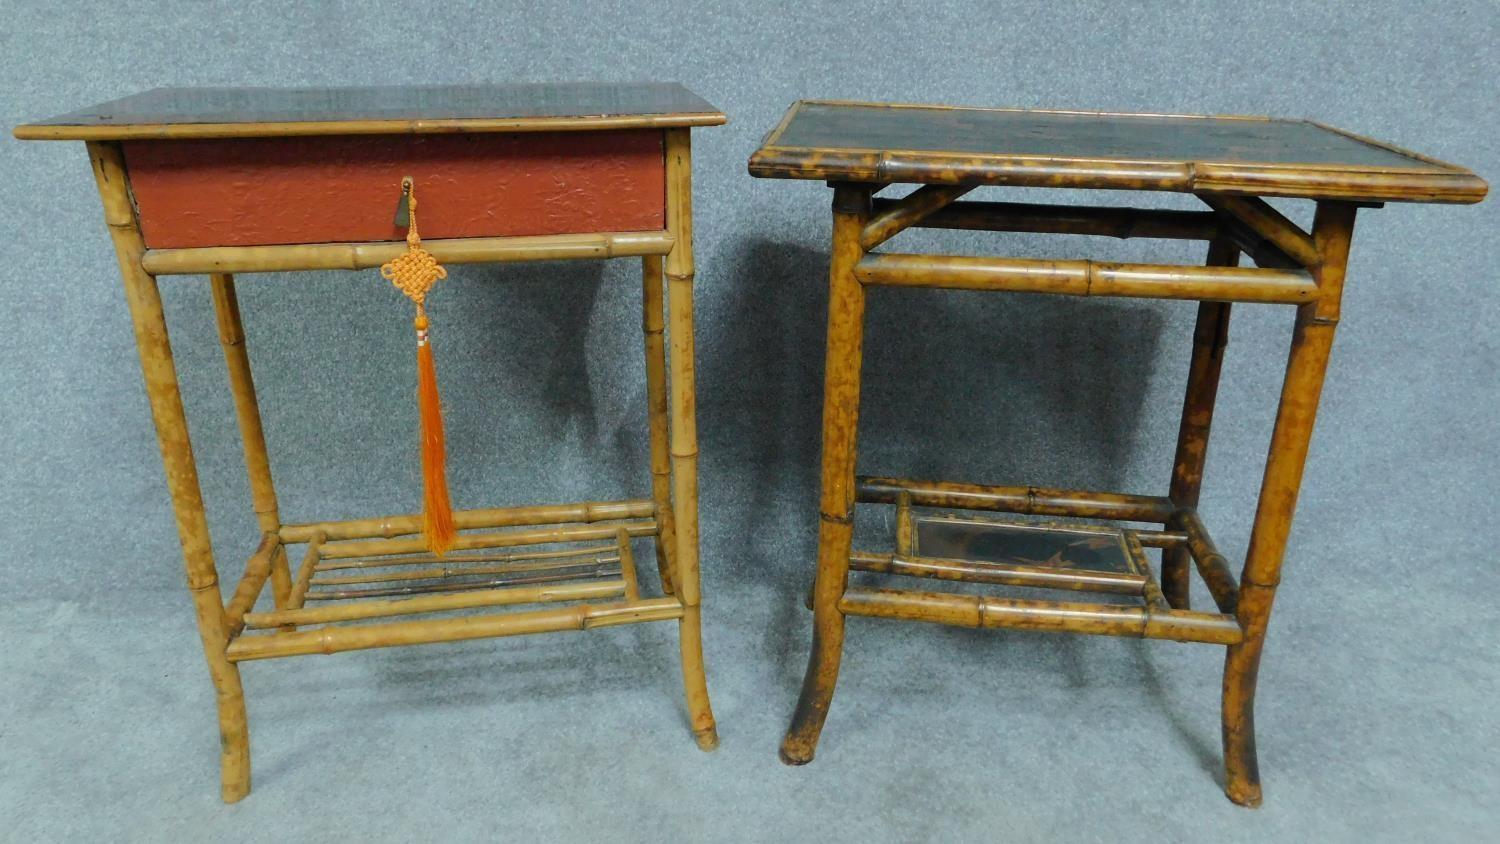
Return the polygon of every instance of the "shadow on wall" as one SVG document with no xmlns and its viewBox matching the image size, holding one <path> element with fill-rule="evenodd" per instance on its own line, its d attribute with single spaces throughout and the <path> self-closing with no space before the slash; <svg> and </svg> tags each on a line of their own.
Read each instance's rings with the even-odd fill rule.
<svg viewBox="0 0 1500 844">
<path fill-rule="evenodd" d="M 634 262 L 622 289 L 603 293 L 607 267 L 600 261 L 502 265 L 474 268 L 476 282 L 467 289 L 464 319 L 470 324 L 463 353 L 473 408 L 459 416 L 458 441 L 467 474 L 466 482 L 493 495 L 501 485 L 503 503 L 587 500 L 645 495 L 650 488 L 643 390 L 628 389 L 642 377 L 638 267 Z M 594 330 L 594 321 L 603 316 L 600 330 Z"/>
<path fill-rule="evenodd" d="M 470 269 L 475 283 L 467 287 L 464 318 L 469 321 L 474 354 L 481 381 L 517 378 L 526 383 L 553 422 L 571 418 L 593 433 L 598 424 L 590 390 L 585 340 L 603 281 L 604 264 L 596 262 L 553 262 L 479 266 Z M 517 316 L 526 318 L 524 323 L 517 326 Z"/>
<path fill-rule="evenodd" d="M 1164 315 L 1147 304 L 977 292 L 871 289 L 866 320 L 858 472 L 976 482 L 1118 489 L 1124 482 L 1136 434 L 1147 412 L 1145 390 L 1165 325 Z M 703 364 L 702 426 L 717 485 L 716 555 L 726 562 L 724 575 L 749 582 L 775 578 L 789 588 L 803 589 L 812 572 L 815 547 L 828 254 L 796 245 L 758 239 L 723 264 L 740 270 L 726 285 L 728 319 Z"/>
</svg>

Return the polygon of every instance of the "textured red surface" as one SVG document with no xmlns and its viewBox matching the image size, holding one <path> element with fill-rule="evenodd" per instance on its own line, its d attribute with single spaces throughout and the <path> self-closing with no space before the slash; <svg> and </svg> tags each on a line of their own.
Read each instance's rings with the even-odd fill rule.
<svg viewBox="0 0 1500 844">
<path fill-rule="evenodd" d="M 425 238 L 483 237 L 664 229 L 665 184 L 663 142 L 659 129 L 600 132 L 338 136 L 210 140 L 158 140 L 125 142 L 125 155 L 145 241 L 151 248 L 165 248 L 400 240 L 406 234 L 393 223 L 403 175 L 415 178 L 420 234 Z"/>
</svg>

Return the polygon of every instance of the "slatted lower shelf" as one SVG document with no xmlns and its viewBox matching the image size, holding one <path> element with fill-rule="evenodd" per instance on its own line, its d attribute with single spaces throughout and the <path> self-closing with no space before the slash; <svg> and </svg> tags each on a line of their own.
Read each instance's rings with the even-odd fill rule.
<svg viewBox="0 0 1500 844">
<path fill-rule="evenodd" d="M 659 537 L 652 503 L 647 500 L 461 512 L 454 515 L 461 529 L 455 550 L 439 557 L 427 551 L 419 536 L 420 518 L 411 516 L 290 526 L 263 540 L 225 612 L 234 633 L 226 654 L 235 661 L 294 655 L 608 626 L 682 617 L 683 605 L 673 597 L 641 599 L 631 542 L 634 537 Z M 277 565 L 284 565 L 289 547 L 306 546 L 305 555 L 276 609 L 257 613 L 251 609 Z M 558 605 L 503 613 L 359 623 L 404 616 L 437 614 L 529 604 Z"/>
<path fill-rule="evenodd" d="M 1121 494 L 861 478 L 859 502 L 897 506 L 894 552 L 852 551 L 850 571 L 926 579 L 1101 595 L 1097 602 L 1048 600 L 849 585 L 838 607 L 844 614 L 927 621 L 972 627 L 1035 629 L 1230 644 L 1243 640 L 1243 631 L 1235 617 L 1237 586 L 1193 509 L 1174 508 L 1167 500 Z M 1170 605 L 1154 575 L 1146 547 L 1187 549 L 1219 606 L 1216 614 Z M 1033 521 L 961 513 L 918 513 L 918 506 L 968 511 L 981 510 L 1094 519 L 1157 520 L 1164 528 Z"/>
</svg>

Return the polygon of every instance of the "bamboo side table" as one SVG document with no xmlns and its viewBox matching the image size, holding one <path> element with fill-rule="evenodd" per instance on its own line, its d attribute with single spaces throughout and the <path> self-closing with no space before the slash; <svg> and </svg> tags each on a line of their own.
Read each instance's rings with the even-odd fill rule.
<svg viewBox="0 0 1500 844">
<path fill-rule="evenodd" d="M 846 615 L 924 621 L 971 627 L 1048 630 L 1226 645 L 1222 709 L 1227 796 L 1245 806 L 1262 800 L 1252 724 L 1256 677 L 1335 326 L 1356 210 L 1390 201 L 1472 203 L 1483 199 L 1487 185 L 1469 171 L 1316 123 L 1252 118 L 1062 112 L 799 101 L 748 162 L 754 177 L 827 180 L 835 192 L 823 420 L 822 488 L 812 650 L 801 695 L 780 755 L 789 765 L 811 762 L 837 681 Z M 1191 300 L 1200 302 L 1174 465 L 1166 496 L 855 476 L 865 295 L 873 285 Z M 1196 512 L 1232 302 L 1280 303 L 1296 309 L 1294 334 L 1246 561 L 1237 578 Z M 959 229 L 1203 240 L 1208 243 L 1206 267 L 892 253 L 876 248 L 912 226 Z M 1209 210 L 1178 211 L 957 201 L 970 190 L 986 185 L 1187 192 L 1200 197 Z M 1100 595 L 1095 602 L 981 596 L 850 585 L 850 571 Z M 895 507 L 894 551 L 852 551 L 854 503 Z M 1317 210 L 1309 233 L 1262 200 L 1264 195 L 1314 200 Z M 1196 567 L 1218 611 L 1193 610 L 1189 603 L 1189 577 Z M 974 516 L 967 511 L 990 511 L 1092 522 L 1055 524 Z M 896 182 L 921 185 L 899 200 L 873 196 Z M 1153 572 L 1145 548 L 1160 549 L 1160 579 Z M 1253 258 L 1255 268 L 1237 267 L 1240 254 Z"/>
<path fill-rule="evenodd" d="M 677 620 L 691 731 L 704 751 L 718 744 L 701 656 L 693 317 L 690 129 L 725 123 L 724 114 L 680 86 L 573 84 L 369 89 L 161 89 L 15 129 L 16 138 L 86 141 L 121 270 L 185 560 L 187 579 L 218 704 L 224 801 L 237 802 L 250 790 L 248 735 L 239 664 L 255 659 Z M 420 187 L 425 247 L 443 263 L 638 257 L 642 262 L 651 482 L 650 498 L 455 512 L 455 551 L 441 558 L 427 553 L 420 514 L 291 524 L 280 516 L 235 293 L 234 273 L 331 269 L 364 270 L 374 293 L 396 295 L 373 269 L 404 251 L 403 232 L 391 218 L 407 175 Z M 226 603 L 222 596 L 157 282 L 158 275 L 208 275 L 262 538 Z M 637 581 L 631 539 L 652 537 L 665 595 L 643 598 Z M 563 604 L 521 611 L 457 615 L 454 611 L 534 604 Z M 305 550 L 295 574 L 288 561 L 294 545 Z M 272 609 L 255 609 L 269 582 Z"/>
</svg>

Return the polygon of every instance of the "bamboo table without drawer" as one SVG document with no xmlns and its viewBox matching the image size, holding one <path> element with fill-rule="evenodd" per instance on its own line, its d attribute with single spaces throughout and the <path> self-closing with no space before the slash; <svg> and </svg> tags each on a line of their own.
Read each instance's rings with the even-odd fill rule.
<svg viewBox="0 0 1500 844">
<path fill-rule="evenodd" d="M 264 658 L 677 620 L 691 731 L 704 751 L 718 744 L 701 656 L 693 320 L 690 129 L 724 123 L 724 114 L 677 84 L 568 84 L 364 89 L 160 89 L 15 129 L 18 139 L 85 140 L 122 274 L 207 662 L 217 695 L 224 801 L 238 801 L 250 791 L 247 720 L 238 664 Z M 644 352 L 649 410 L 651 496 L 643 499 L 456 511 L 457 553 L 426 554 L 421 514 L 292 524 L 280 516 L 235 293 L 234 272 L 376 268 L 406 249 L 391 215 L 407 175 L 421 190 L 426 249 L 444 263 L 639 257 L 643 266 Z M 226 603 L 221 591 L 156 277 L 208 274 L 262 539 Z M 630 541 L 652 537 L 664 595 L 641 597 Z M 269 583 L 273 610 L 256 612 L 256 602 Z M 541 608 L 495 613 L 497 607 L 543 603 Z M 288 549 L 306 548 L 294 574 Z"/>
<path fill-rule="evenodd" d="M 1316 123 L 1258 118 L 1093 113 L 799 101 L 748 162 L 752 176 L 826 180 L 833 189 L 833 229 L 823 419 L 820 517 L 812 650 L 801 695 L 780 755 L 789 765 L 811 762 L 836 684 L 847 615 L 926 621 L 970 627 L 1032 629 L 1165 639 L 1227 645 L 1221 706 L 1227 794 L 1237 804 L 1256 805 L 1262 800 L 1252 723 L 1256 676 L 1335 327 L 1356 209 L 1392 201 L 1473 203 L 1485 197 L 1486 183 L 1466 170 Z M 855 455 L 866 288 L 881 285 L 1190 300 L 1200 302 L 1175 458 L 1166 496 L 855 476 Z M 1230 311 L 1233 302 L 1278 303 L 1296 307 L 1294 334 L 1246 561 L 1236 577 L 1196 512 Z M 902 231 L 914 227 L 1203 240 L 1209 244 L 1205 267 L 905 254 L 876 249 Z M 1193 211 L 958 200 L 981 185 L 1171 191 L 1195 194 L 1209 208 Z M 849 571 L 1107 595 L 1098 602 L 1039 600 L 850 585 Z M 855 502 L 896 507 L 892 552 L 852 549 Z M 1265 196 L 1315 200 L 1314 222 L 1308 233 L 1265 201 Z M 933 513 L 930 508 L 1090 520 L 1088 526 Z M 1191 570 L 1204 580 L 1218 611 L 1189 607 Z M 874 196 L 898 182 L 920 185 L 899 200 Z M 1151 570 L 1146 547 L 1160 549 L 1160 579 Z M 1258 266 L 1239 268 L 1242 253 Z"/>
</svg>

